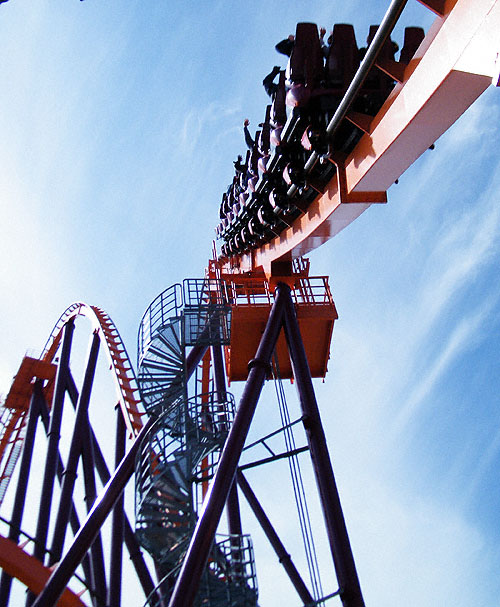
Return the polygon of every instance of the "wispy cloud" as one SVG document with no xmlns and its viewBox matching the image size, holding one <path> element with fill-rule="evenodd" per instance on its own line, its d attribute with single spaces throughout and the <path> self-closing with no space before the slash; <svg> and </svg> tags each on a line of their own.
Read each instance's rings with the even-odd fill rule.
<svg viewBox="0 0 500 607">
<path fill-rule="evenodd" d="M 409 397 L 404 401 L 401 409 L 394 420 L 392 431 L 397 434 L 401 433 L 418 413 L 423 403 L 456 359 L 475 343 L 475 337 L 483 328 L 492 311 L 498 303 L 499 296 L 484 303 L 472 317 L 469 313 L 456 324 L 440 346 L 438 352 L 430 361 L 426 361 L 422 375 L 416 377 L 414 385 L 405 387 L 409 390 Z M 422 366 L 415 361 L 415 366 Z"/>
<path fill-rule="evenodd" d="M 204 131 L 208 136 L 213 134 L 220 142 L 220 137 L 235 131 L 234 125 L 228 128 L 229 119 L 242 111 L 237 107 L 227 107 L 217 102 L 213 102 L 200 108 L 194 108 L 189 111 L 184 118 L 180 134 L 180 151 L 185 155 L 192 156 L 194 151 L 199 145 L 199 140 Z"/>
<path fill-rule="evenodd" d="M 500 559 L 493 539 L 485 531 L 484 521 L 476 520 L 467 507 L 478 498 L 477 490 L 500 453 L 500 434 L 495 429 L 496 420 L 475 419 L 486 414 L 473 401 L 462 404 L 471 416 L 466 427 L 450 427 L 450 418 L 441 409 L 449 390 L 457 392 L 470 381 L 466 365 L 473 365 L 499 316 L 500 288 L 497 277 L 500 252 L 500 166 L 492 159 L 491 132 L 487 133 L 484 118 L 498 111 L 486 104 L 468 116 L 473 122 L 453 131 L 414 168 L 393 193 L 387 209 L 390 225 L 381 217 L 386 210 L 372 209 L 354 228 L 354 237 L 347 232 L 336 246 L 336 267 L 347 264 L 348 277 L 340 277 L 344 300 L 337 301 L 341 317 L 334 332 L 329 379 L 318 390 L 335 458 L 335 466 L 367 604 L 418 606 L 455 605 L 488 607 L 497 587 L 492 571 Z M 462 462 L 460 447 L 447 445 L 439 455 L 426 452 L 433 419 L 437 428 L 448 427 L 438 436 L 445 442 L 455 433 L 475 443 L 479 435 L 473 426 L 494 424 L 483 440 L 478 461 Z M 473 180 L 484 179 L 482 188 Z M 473 149 L 472 157 L 462 153 Z"/>
<path fill-rule="evenodd" d="M 360 538 L 358 550 L 360 561 L 364 561 L 365 553 L 371 565 L 369 569 L 360 572 L 367 604 L 376 605 L 415 607 L 427 607 L 446 606 L 467 607 L 472 599 L 474 605 L 483 605 L 483 591 L 474 587 L 479 572 L 487 566 L 492 557 L 480 532 L 452 508 L 427 498 L 406 499 L 401 490 L 397 491 L 371 483 L 365 489 L 375 508 L 365 512 L 365 517 L 357 522 L 356 536 Z M 384 579 L 384 584 L 376 584 L 376 579 Z M 377 557 L 373 559 L 373 551 L 376 551 Z"/>
</svg>

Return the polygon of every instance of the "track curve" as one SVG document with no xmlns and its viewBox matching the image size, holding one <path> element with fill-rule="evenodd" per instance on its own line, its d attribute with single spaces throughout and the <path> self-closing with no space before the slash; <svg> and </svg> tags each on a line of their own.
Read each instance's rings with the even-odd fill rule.
<svg viewBox="0 0 500 607">
<path fill-rule="evenodd" d="M 85 316 L 91 323 L 91 332 L 98 337 L 106 355 L 113 378 L 119 405 L 127 430 L 131 437 L 136 437 L 144 425 L 142 419 L 145 414 L 139 408 L 142 402 L 133 367 L 119 333 L 110 317 L 103 309 L 80 302 L 75 302 L 62 313 L 51 332 L 39 360 L 47 366 L 53 366 L 54 361 L 60 347 L 65 326 L 79 316 Z M 10 576 L 17 579 L 29 588 L 33 593 L 38 594 L 44 587 L 52 572 L 51 568 L 47 567 L 37 558 L 24 550 L 24 545 L 0 535 L 0 569 Z M 20 418 L 16 426 L 16 435 L 10 437 L 19 443 L 15 456 L 11 460 L 11 477 L 25 438 L 25 430 L 28 420 L 30 397 L 30 390 L 26 390 L 24 397 L 25 402 L 21 408 L 13 410 Z M 65 607 L 86 607 L 77 594 L 67 589 L 56 604 Z M 26 377 L 22 380 L 27 382 L 29 387 L 34 377 Z M 8 437 L 3 442 L 9 443 Z M 48 402 L 49 409 L 53 403 Z"/>
<path fill-rule="evenodd" d="M 52 362 L 59 346 L 64 325 L 78 316 L 85 316 L 91 323 L 94 331 L 98 332 L 101 342 L 104 346 L 114 378 L 120 405 L 128 430 L 135 437 L 143 426 L 142 419 L 144 413 L 140 412 L 138 406 L 141 402 L 139 390 L 133 368 L 122 340 L 116 327 L 107 313 L 97 306 L 91 306 L 82 302 L 75 302 L 64 311 L 55 325 L 44 348 L 41 357 L 45 362 Z"/>
<path fill-rule="evenodd" d="M 364 134 L 347 157 L 332 150 L 320 158 L 313 151 L 302 169 L 310 177 L 321 162 L 333 163 L 337 169 L 328 184 L 320 189 L 312 202 L 308 202 L 295 192 L 287 201 L 301 210 L 300 214 L 280 233 L 268 241 L 231 256 L 220 255 L 219 260 L 225 271 L 237 273 L 264 270 L 267 275 L 275 274 L 271 265 L 303 256 L 335 236 L 373 204 L 386 202 L 386 191 L 466 110 L 488 87 L 500 84 L 498 61 L 500 44 L 497 32 L 500 27 L 500 0 L 450 0 L 440 3 L 422 0 L 422 4 L 438 15 L 410 62 L 393 61 L 388 64 L 375 60 L 375 67 L 392 77 L 396 84 L 379 111 L 374 117 L 347 110 L 343 119 L 357 126 Z M 329 138 L 330 123 L 323 136 Z M 442 12 L 435 8 L 442 4 Z"/>
</svg>

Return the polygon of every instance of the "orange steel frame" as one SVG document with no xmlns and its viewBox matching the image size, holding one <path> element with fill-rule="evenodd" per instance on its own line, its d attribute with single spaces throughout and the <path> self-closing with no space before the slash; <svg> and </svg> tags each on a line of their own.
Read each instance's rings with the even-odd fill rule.
<svg viewBox="0 0 500 607">
<path fill-rule="evenodd" d="M 1 505 L 19 454 L 24 437 L 24 432 L 29 405 L 32 392 L 32 383 L 35 378 L 43 379 L 45 383 L 43 391 L 47 403 L 52 403 L 56 366 L 49 362 L 25 356 L 11 386 L 3 406 L 8 414 L 8 419 L 4 420 L 3 432 L 0 438 L 0 505 Z"/>
<path fill-rule="evenodd" d="M 252 359 L 256 351 L 270 313 L 274 299 L 273 292 L 273 282 L 266 279 L 263 275 L 246 277 L 222 274 L 222 279 L 227 283 L 231 307 L 231 321 L 230 344 L 225 348 L 227 377 L 229 382 L 246 380 L 248 376 L 248 361 Z M 290 275 L 287 282 L 292 290 L 292 295 L 312 377 L 325 377 L 327 370 L 331 340 L 334 324 L 338 316 L 330 290 L 327 277 L 309 277 L 303 273 Z M 282 379 L 289 379 L 293 377 L 292 367 L 283 331 L 281 332 L 276 345 L 276 354 L 279 364 L 279 374 Z"/>
<path fill-rule="evenodd" d="M 46 567 L 36 558 L 26 553 L 21 546 L 6 538 L 0 536 L 0 568 L 13 577 L 20 580 L 28 588 L 37 594 L 40 593 L 45 586 L 52 572 L 52 568 Z M 66 589 L 57 603 L 57 607 L 86 607 L 84 602 L 80 599 L 78 595 L 69 589 Z"/>
</svg>

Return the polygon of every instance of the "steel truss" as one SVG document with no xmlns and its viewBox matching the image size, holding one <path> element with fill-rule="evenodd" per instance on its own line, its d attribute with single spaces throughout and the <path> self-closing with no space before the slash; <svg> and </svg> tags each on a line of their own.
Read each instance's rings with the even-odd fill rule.
<svg viewBox="0 0 500 607">
<path fill-rule="evenodd" d="M 133 454 L 130 449 L 125 457 L 127 429 L 131 436 L 140 435 L 142 426 L 139 395 L 133 371 L 121 339 L 111 320 L 101 309 L 78 303 L 68 308 L 56 324 L 40 360 L 25 358 L 4 406 L 19 412 L 21 430 L 11 438 L 22 445 L 22 449 L 10 520 L 2 519 L 8 526 L 8 536 L 1 539 L 0 564 L 2 571 L 0 582 L 0 605 L 9 605 L 13 578 L 17 578 L 28 587 L 26 606 L 37 603 L 37 596 L 44 588 L 56 563 L 61 560 L 68 532 L 80 538 L 83 530 L 75 496 L 79 464 L 83 471 L 83 488 L 87 512 L 101 512 L 104 503 L 112 502 L 113 516 L 110 542 L 107 546 L 97 527 L 88 550 L 75 564 L 70 577 L 74 575 L 80 563 L 82 574 L 78 576 L 80 592 L 64 589 L 58 605 L 84 606 L 121 605 L 122 553 L 124 543 L 146 597 L 152 592 L 155 585 L 124 510 L 121 483 L 116 493 L 117 481 Z M 117 390 L 116 413 L 115 461 L 108 464 L 89 419 L 89 410 L 99 350 L 105 351 Z M 82 384 L 78 387 L 71 370 L 71 361 L 75 320 L 79 316 L 85 316 L 92 322 L 93 328 Z M 23 523 L 27 508 L 26 497 L 30 482 L 38 483 L 29 475 L 36 459 L 44 462 L 35 534 L 32 538 L 23 532 Z M 64 405 L 68 399 L 74 410 L 74 420 L 67 457 L 63 458 L 61 440 Z M 47 435 L 45 455 L 34 451 L 36 437 L 40 421 Z M 98 478 L 106 488 L 98 498 Z M 56 478 L 61 490 L 55 493 Z M 85 602 L 79 596 L 83 594 L 87 597 Z M 106 577 L 106 560 L 109 573 Z"/>
<path fill-rule="evenodd" d="M 57 475 L 63 479 L 59 506 L 50 503 L 49 489 L 44 488 L 43 506 L 40 511 L 35 553 L 29 559 L 42 565 L 43 574 L 37 584 L 28 582 L 27 576 L 17 575 L 31 587 L 28 604 L 39 607 L 56 605 L 84 605 L 82 600 L 66 588 L 81 562 L 93 605 L 120 605 L 121 547 L 124 540 L 132 559 L 149 605 L 175 607 L 195 605 L 200 582 L 203 588 L 206 567 L 213 550 L 217 530 L 224 508 L 228 511 L 230 538 L 242 537 L 238 490 L 244 495 L 304 605 L 316 604 L 311 593 L 238 465 L 263 385 L 270 375 L 272 355 L 280 332 L 284 330 L 296 382 L 306 435 L 339 588 L 336 593 L 345 607 L 360 607 L 364 604 L 304 349 L 289 285 L 279 283 L 275 292 L 275 300 L 255 357 L 249 362 L 249 374 L 234 419 L 230 426 L 215 473 L 206 492 L 202 511 L 196 523 L 181 565 L 169 580 L 167 591 L 164 579 L 156 586 L 142 556 L 135 536 L 123 512 L 122 493 L 133 472 L 135 461 L 154 429 L 154 416 L 138 431 L 128 452 L 124 452 L 125 424 L 120 408 L 117 415 L 115 472 L 111 476 L 88 420 L 87 410 L 99 345 L 98 333 L 94 333 L 82 386 L 79 392 L 68 367 L 74 321 L 71 317 L 64 325 L 61 356 L 58 364 L 53 404 L 48 413 L 39 381 L 34 383 L 9 539 L 14 543 L 19 541 L 23 507 L 22 497 L 29 472 L 36 423 L 41 413 L 49 428 L 49 442 L 44 486 L 53 485 Z M 88 495 L 95 496 L 95 468 L 106 486 L 94 502 L 85 522 L 80 526 L 72 499 L 75 462 L 82 453 Z M 202 345 L 194 346 L 187 357 L 186 374 L 190 377 L 210 347 L 216 392 L 221 400 L 227 399 L 221 346 L 207 340 Z M 76 408 L 73 437 L 66 465 L 62 463 L 58 449 L 57 428 L 65 393 Z M 101 526 L 112 511 L 114 520 L 110 553 L 109 580 L 102 579 L 104 551 L 100 535 Z M 2 580 L 3 605 L 8 603 L 9 573 L 18 575 L 6 566 Z M 243 543 L 228 539 L 226 559 L 233 559 L 236 549 L 243 553 Z M 57 514 L 52 545 L 47 540 L 48 518 L 51 512 Z M 70 526 L 75 536 L 66 553 L 62 554 L 65 534 Z M 212 605 L 237 604 L 221 601 L 220 597 Z M 55 565 L 50 577 L 47 565 Z M 143 453 L 136 461 L 145 459 Z"/>
</svg>

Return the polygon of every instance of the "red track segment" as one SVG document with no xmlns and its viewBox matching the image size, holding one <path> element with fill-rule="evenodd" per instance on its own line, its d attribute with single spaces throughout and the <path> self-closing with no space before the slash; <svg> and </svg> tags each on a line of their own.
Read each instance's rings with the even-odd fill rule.
<svg viewBox="0 0 500 607">
<path fill-rule="evenodd" d="M 31 382 L 34 377 L 44 379 L 48 382 L 44 390 L 47 403 L 51 404 L 55 367 L 51 364 L 59 347 L 64 325 L 70 320 L 78 316 L 85 316 L 91 321 L 94 331 L 98 331 L 112 370 L 120 407 L 129 432 L 133 437 L 138 434 L 143 425 L 142 420 L 143 413 L 139 411 L 138 406 L 141 401 L 133 369 L 120 336 L 110 317 L 100 308 L 77 302 L 68 307 L 61 316 L 51 333 L 40 360 L 25 357 L 15 378 L 4 405 L 9 414 L 2 420 L 3 428 L 0 434 L 0 505 L 3 498 L 15 466 L 24 438 L 24 432 L 31 393 Z"/>
<path fill-rule="evenodd" d="M 118 332 L 110 317 L 101 308 L 78 302 L 68 307 L 58 320 L 51 334 L 42 354 L 42 359 L 46 361 L 52 361 L 59 346 L 64 325 L 71 319 L 80 316 L 85 316 L 91 321 L 94 331 L 98 331 L 110 362 L 110 366 L 112 370 L 120 406 L 128 429 L 131 435 L 137 436 L 143 425 L 142 420 L 143 413 L 139 411 L 138 406 L 141 401 L 135 375 L 124 345 Z"/>
<path fill-rule="evenodd" d="M 387 100 L 351 154 L 346 158 L 331 158 L 339 170 L 325 190 L 291 226 L 271 241 L 252 251 L 232 258 L 230 265 L 234 271 L 251 271 L 260 267 L 270 276 L 272 262 L 300 257 L 333 237 L 355 219 L 372 204 L 386 201 L 386 191 L 417 158 L 426 151 L 491 84 L 498 86 L 500 65 L 498 58 L 500 53 L 500 0 L 447 0 L 442 2 L 443 17 L 438 16 L 414 57 L 404 71 L 401 82 L 397 84 Z"/>
<path fill-rule="evenodd" d="M 0 464 L 5 454 L 5 462 L 0 473 L 0 503 L 16 463 L 24 437 L 24 433 L 31 396 L 33 377 L 47 380 L 44 390 L 48 406 L 50 407 L 56 368 L 52 363 L 60 344 L 64 326 L 71 320 L 79 316 L 84 316 L 91 321 L 94 332 L 98 333 L 107 355 L 117 391 L 118 401 L 127 427 L 131 435 L 136 436 L 143 426 L 141 413 L 137 407 L 141 401 L 135 375 L 124 345 L 116 328 L 109 316 L 100 308 L 77 302 L 68 307 L 63 313 L 55 325 L 39 360 L 28 357 L 24 358 L 4 405 L 11 412 L 0 437 Z M 0 568 L 19 580 L 38 595 L 44 587 L 52 571 L 9 539 L 0 536 Z M 56 605 L 63 607 L 85 607 L 84 603 L 71 590 L 66 590 Z"/>
<path fill-rule="evenodd" d="M 35 593 L 38 594 L 43 590 L 52 572 L 52 570 L 44 565 L 36 558 L 28 554 L 19 546 L 7 538 L 0 536 L 0 568 L 13 577 L 18 579 L 26 586 Z M 77 594 L 68 589 L 66 589 L 57 603 L 57 607 L 86 607 Z"/>
</svg>

